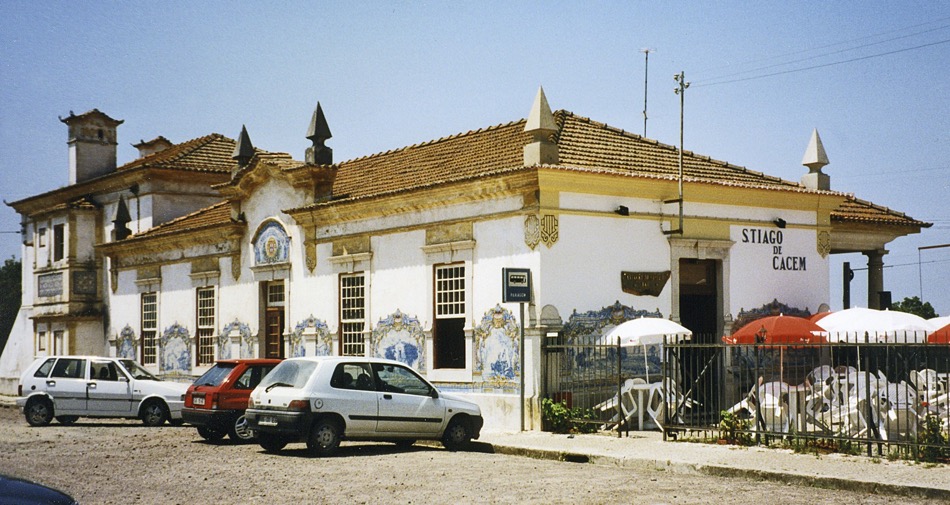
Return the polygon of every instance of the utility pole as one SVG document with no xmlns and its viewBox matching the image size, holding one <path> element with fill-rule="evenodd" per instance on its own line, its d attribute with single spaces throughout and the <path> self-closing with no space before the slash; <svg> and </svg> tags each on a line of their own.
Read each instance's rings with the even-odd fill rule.
<svg viewBox="0 0 950 505">
<path fill-rule="evenodd" d="M 667 233 L 674 233 L 683 234 L 684 211 L 683 192 L 683 180 L 684 176 L 683 161 L 684 115 L 684 100 L 685 90 L 689 87 L 690 83 L 685 81 L 685 72 L 681 71 L 680 73 L 675 75 L 674 78 L 679 85 L 673 90 L 680 98 L 680 138 L 678 168 L 678 198 L 675 200 L 668 200 L 663 203 L 669 203 L 678 202 L 679 208 L 679 226 L 677 230 L 671 230 Z"/>
<path fill-rule="evenodd" d="M 644 102 L 643 115 L 644 125 L 643 136 L 646 137 L 647 133 L 647 100 L 648 96 L 647 92 L 648 88 L 648 64 L 649 54 L 652 50 L 648 48 L 645 48 L 640 51 L 645 54 L 644 93 Z"/>
</svg>

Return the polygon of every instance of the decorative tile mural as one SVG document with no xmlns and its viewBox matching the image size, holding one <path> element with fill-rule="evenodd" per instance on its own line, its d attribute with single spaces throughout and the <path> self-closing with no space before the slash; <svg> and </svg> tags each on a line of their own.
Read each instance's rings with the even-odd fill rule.
<svg viewBox="0 0 950 505">
<path fill-rule="evenodd" d="M 615 371 L 617 366 L 617 349 L 606 345 L 596 346 L 615 327 L 628 320 L 641 317 L 663 317 L 659 310 L 652 312 L 623 305 L 618 301 L 613 305 L 596 310 L 583 313 L 573 312 L 564 327 L 564 343 L 568 345 L 562 361 L 562 374 L 567 375 L 574 373 L 590 373 L 596 370 L 608 370 Z M 630 375 L 646 375 L 648 367 L 650 376 L 661 373 L 660 345 L 648 346 L 621 347 L 619 351 L 623 373 Z"/>
<path fill-rule="evenodd" d="M 254 354 L 253 339 L 249 325 L 236 320 L 223 327 L 217 338 L 218 353 L 219 359 L 251 358 Z M 238 331 L 240 338 L 240 356 L 232 356 L 230 334 L 235 331 Z"/>
<path fill-rule="evenodd" d="M 271 220 L 264 223 L 259 229 L 254 242 L 255 265 L 266 265 L 271 264 L 286 263 L 288 260 L 290 241 L 289 237 L 283 226 L 277 221 Z"/>
<path fill-rule="evenodd" d="M 425 373 L 426 369 L 425 360 L 425 336 L 418 318 L 401 313 L 397 308 L 396 312 L 380 320 L 373 331 L 371 344 L 373 356 L 395 360 L 406 364 L 421 373 Z"/>
<path fill-rule="evenodd" d="M 500 386 L 505 385 L 512 385 L 514 379 L 520 375 L 520 354 L 519 350 L 520 330 L 519 323 L 511 312 L 497 304 L 493 309 L 486 312 L 478 326 L 474 329 L 475 351 L 475 371 L 480 372 L 484 381 Z"/>
<path fill-rule="evenodd" d="M 311 314 L 308 318 L 298 323 L 290 336 L 291 346 L 291 357 L 306 356 L 304 333 L 315 333 L 316 348 L 315 353 L 316 356 L 327 356 L 332 355 L 332 337 L 325 321 L 316 318 Z"/>
<path fill-rule="evenodd" d="M 192 340 L 189 332 L 187 328 L 180 325 L 177 322 L 165 329 L 160 339 L 160 359 L 159 368 L 162 373 L 189 373 L 191 369 L 191 358 Z"/>
<path fill-rule="evenodd" d="M 134 329 L 132 329 L 130 325 L 126 325 L 120 332 L 119 337 L 116 342 L 116 353 L 117 357 L 131 359 L 136 359 L 136 347 L 135 343 L 136 337 Z"/>
</svg>

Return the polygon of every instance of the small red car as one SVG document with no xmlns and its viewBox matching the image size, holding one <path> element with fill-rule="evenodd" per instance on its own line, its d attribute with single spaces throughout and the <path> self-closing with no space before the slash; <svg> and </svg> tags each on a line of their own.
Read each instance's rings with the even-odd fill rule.
<svg viewBox="0 0 950 505">
<path fill-rule="evenodd" d="M 209 441 L 221 440 L 227 434 L 231 440 L 238 442 L 252 441 L 256 435 L 249 427 L 244 415 L 250 393 L 260 382 L 281 360 L 277 359 L 235 359 L 217 361 L 214 366 L 195 381 L 186 392 L 182 416 L 183 422 L 196 426 L 200 436 Z"/>
</svg>

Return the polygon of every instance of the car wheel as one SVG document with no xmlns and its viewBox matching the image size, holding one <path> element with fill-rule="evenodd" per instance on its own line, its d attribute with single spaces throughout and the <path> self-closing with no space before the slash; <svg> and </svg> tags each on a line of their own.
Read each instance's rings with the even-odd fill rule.
<svg viewBox="0 0 950 505">
<path fill-rule="evenodd" d="M 341 439 L 341 430 L 336 422 L 326 419 L 320 419 L 314 426 L 307 441 L 307 448 L 314 454 L 318 456 L 331 456 L 338 449 Z"/>
<path fill-rule="evenodd" d="M 248 421 L 243 413 L 235 418 L 229 426 L 228 435 L 230 439 L 236 442 L 247 442 L 251 441 L 255 438 L 255 434 L 253 430 L 251 430 Z"/>
<path fill-rule="evenodd" d="M 54 407 L 50 400 L 43 398 L 34 398 L 28 401 L 24 409 L 24 414 L 27 422 L 32 426 L 44 426 L 49 425 L 54 417 Z"/>
<path fill-rule="evenodd" d="M 465 420 L 456 417 L 451 420 L 443 435 L 442 440 L 443 446 L 450 451 L 455 451 L 462 450 L 468 447 L 472 437 L 471 431 L 468 424 Z"/>
<path fill-rule="evenodd" d="M 216 430 L 207 426 L 198 426 L 197 429 L 198 434 L 203 438 L 208 441 L 217 441 L 222 439 L 226 434 L 222 431 Z"/>
<path fill-rule="evenodd" d="M 56 416 L 56 420 L 61 424 L 65 425 L 69 425 L 73 424 L 78 420 L 79 416 L 67 415 L 62 416 Z"/>
<path fill-rule="evenodd" d="M 141 419 L 146 426 L 154 427 L 163 425 L 170 418 L 168 409 L 165 404 L 154 399 L 143 406 L 141 412 Z"/>
<path fill-rule="evenodd" d="M 277 452 L 284 448 L 287 444 L 287 441 L 278 435 L 264 432 L 260 432 L 257 436 L 258 442 L 265 452 L 272 453 Z"/>
</svg>

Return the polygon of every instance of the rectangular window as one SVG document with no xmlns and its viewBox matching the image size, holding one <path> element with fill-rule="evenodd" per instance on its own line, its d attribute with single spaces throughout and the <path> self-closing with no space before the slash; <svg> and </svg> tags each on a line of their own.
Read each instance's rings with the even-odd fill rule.
<svg viewBox="0 0 950 505">
<path fill-rule="evenodd" d="M 202 365 L 214 363 L 215 337 L 215 291 L 214 287 L 203 287 L 197 289 L 196 293 L 197 315 L 196 335 L 197 345 L 197 365 Z"/>
<path fill-rule="evenodd" d="M 36 352 L 37 354 L 41 353 L 45 353 L 47 348 L 47 335 L 45 331 L 39 331 L 36 336 Z"/>
<path fill-rule="evenodd" d="M 41 247 L 45 247 L 46 245 L 46 235 L 47 229 L 44 227 L 40 227 L 37 233 L 39 245 Z"/>
<path fill-rule="evenodd" d="M 272 282 L 267 285 L 267 307 L 283 307 L 285 303 L 284 286 L 283 282 L 276 281 L 278 282 Z"/>
<path fill-rule="evenodd" d="M 53 226 L 53 261 L 58 261 L 64 259 L 65 245 L 65 225 L 61 224 Z"/>
<path fill-rule="evenodd" d="M 157 331 L 157 295 L 154 291 L 141 294 L 141 360 L 143 365 L 157 365 L 158 346 Z"/>
<path fill-rule="evenodd" d="M 465 279 L 465 267 L 463 263 L 435 266 L 435 321 L 433 330 L 434 360 L 434 368 L 465 368 L 465 337 L 464 333 L 466 292 Z"/>
<path fill-rule="evenodd" d="M 365 356 L 365 347 L 363 333 L 365 326 L 365 278 L 363 273 L 340 275 L 340 290 L 339 294 L 340 310 L 340 323 L 341 354 L 351 356 Z"/>
</svg>

